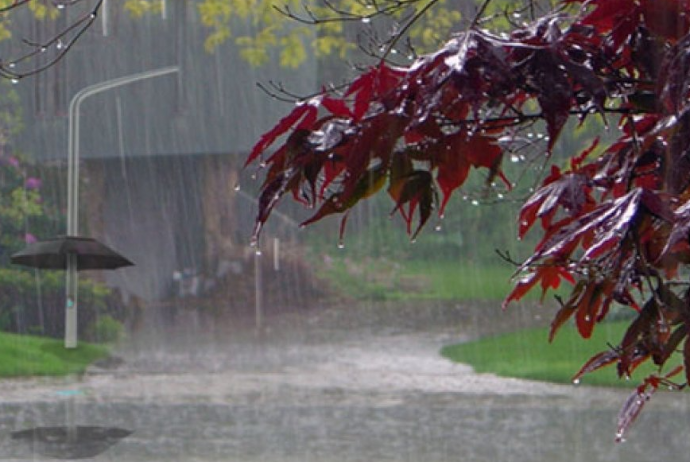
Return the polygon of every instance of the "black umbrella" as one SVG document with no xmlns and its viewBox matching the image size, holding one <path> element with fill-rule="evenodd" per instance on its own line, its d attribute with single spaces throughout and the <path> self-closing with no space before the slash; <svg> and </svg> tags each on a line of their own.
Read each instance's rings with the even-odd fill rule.
<svg viewBox="0 0 690 462">
<path fill-rule="evenodd" d="M 86 237 L 64 236 L 36 242 L 29 245 L 23 250 L 12 255 L 10 259 L 12 263 L 43 269 L 67 269 L 68 255 L 72 254 L 76 255 L 76 265 L 78 270 L 89 270 L 112 269 L 134 265 L 131 261 L 95 239 Z"/>
</svg>

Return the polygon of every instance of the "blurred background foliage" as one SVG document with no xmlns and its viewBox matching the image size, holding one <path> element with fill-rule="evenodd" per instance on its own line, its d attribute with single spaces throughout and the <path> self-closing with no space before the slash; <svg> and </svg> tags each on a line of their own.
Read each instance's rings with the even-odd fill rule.
<svg viewBox="0 0 690 462">
<path fill-rule="evenodd" d="M 39 169 L 22 153 L 13 151 L 12 138 L 21 134 L 21 108 L 17 94 L 9 81 L 2 79 L 0 83 L 0 331 L 5 332 L 42 335 L 59 338 L 64 332 L 65 277 L 63 271 L 45 271 L 10 264 L 10 256 L 33 242 L 63 234 L 65 229 L 65 218 L 54 194 L 41 194 L 47 179 L 42 177 Z M 79 286 L 81 306 L 79 322 L 79 331 L 87 333 L 86 340 L 98 340 L 102 333 L 99 329 L 101 313 L 115 321 L 124 319 L 125 315 L 115 294 L 103 284 L 94 280 L 82 279 Z M 103 338 L 112 339 L 112 325 Z"/>
</svg>

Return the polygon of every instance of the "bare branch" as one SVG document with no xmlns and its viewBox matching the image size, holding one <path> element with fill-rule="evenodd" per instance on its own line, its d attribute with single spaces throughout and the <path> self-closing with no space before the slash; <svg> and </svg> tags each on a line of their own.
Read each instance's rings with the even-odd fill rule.
<svg viewBox="0 0 690 462">
<path fill-rule="evenodd" d="M 29 50 L 16 57 L 0 61 L 0 77 L 16 81 L 26 77 L 40 73 L 53 66 L 60 61 L 91 26 L 96 19 L 104 0 L 96 0 L 95 3 L 65 28 L 46 41 L 38 41 L 22 38 L 21 43 Z M 54 7 L 60 10 L 85 2 L 87 0 L 53 0 L 52 3 Z M 16 9 L 29 3 L 33 0 L 16 0 L 13 4 L 0 10 L 0 13 Z M 39 55 L 43 55 L 50 50 L 55 50 L 53 56 L 44 63 L 32 65 Z"/>
</svg>

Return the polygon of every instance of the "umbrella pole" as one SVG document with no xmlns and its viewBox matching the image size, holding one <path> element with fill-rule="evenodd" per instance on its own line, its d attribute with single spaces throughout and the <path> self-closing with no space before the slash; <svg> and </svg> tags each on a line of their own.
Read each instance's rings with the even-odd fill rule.
<svg viewBox="0 0 690 462">
<path fill-rule="evenodd" d="M 78 293 L 77 288 L 77 255 L 69 253 L 67 257 L 66 286 L 65 328 L 65 348 L 77 348 L 77 297 Z"/>
</svg>

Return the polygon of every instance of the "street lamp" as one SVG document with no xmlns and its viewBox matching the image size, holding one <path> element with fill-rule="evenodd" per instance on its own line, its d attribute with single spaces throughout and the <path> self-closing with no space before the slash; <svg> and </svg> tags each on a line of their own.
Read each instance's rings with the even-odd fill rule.
<svg viewBox="0 0 690 462">
<path fill-rule="evenodd" d="M 86 98 L 102 92 L 142 80 L 163 76 L 179 72 L 179 66 L 173 66 L 122 77 L 102 82 L 85 88 L 76 93 L 70 102 L 69 108 L 68 131 L 68 192 L 67 215 L 67 236 L 78 236 L 79 159 L 79 139 L 80 127 L 79 112 L 81 104 Z M 66 276 L 66 302 L 65 325 L 65 348 L 77 348 L 77 286 L 78 282 L 77 269 L 77 254 L 70 254 L 67 259 Z"/>
</svg>

